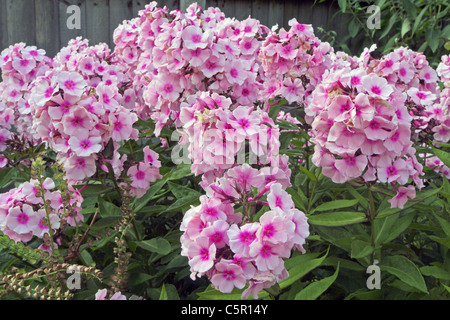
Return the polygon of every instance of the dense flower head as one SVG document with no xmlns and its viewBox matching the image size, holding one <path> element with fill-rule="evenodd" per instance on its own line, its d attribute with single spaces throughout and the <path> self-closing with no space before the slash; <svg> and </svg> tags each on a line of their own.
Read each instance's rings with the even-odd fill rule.
<svg viewBox="0 0 450 320">
<path fill-rule="evenodd" d="M 411 124 L 412 118 L 405 104 L 405 95 L 394 85 L 368 68 L 343 66 L 327 74 L 313 93 L 311 103 L 304 109 L 312 126 L 311 140 L 315 145 L 314 164 L 322 169 L 323 174 L 329 177 L 336 183 L 342 183 L 354 179 L 361 179 L 365 181 L 378 181 L 392 184 L 394 188 L 408 183 L 410 177 L 418 188 L 422 188 L 423 183 L 420 177 L 423 173 L 422 166 L 417 160 L 411 139 Z"/>
<path fill-rule="evenodd" d="M 130 139 L 137 139 L 138 134 L 133 125 L 137 120 L 137 116 L 123 105 L 124 82 L 125 78 L 120 68 L 113 60 L 108 47 L 104 44 L 89 46 L 88 41 L 78 38 L 69 42 L 68 46 L 62 49 L 55 58 L 54 68 L 45 75 L 40 77 L 35 80 L 31 89 L 30 101 L 31 109 L 34 120 L 33 127 L 41 138 L 52 149 L 57 152 L 58 160 L 63 163 L 69 179 L 78 181 L 91 176 L 96 172 L 97 160 L 114 164 L 117 157 L 118 142 Z M 101 153 L 109 143 L 113 144 L 114 153 L 111 158 L 101 158 Z M 120 174 L 120 165 L 126 158 L 121 158 L 119 165 L 114 168 L 116 174 Z"/>
<path fill-rule="evenodd" d="M 266 112 L 257 107 L 233 104 L 231 99 L 215 93 L 199 92 L 189 97 L 181 105 L 180 119 L 181 125 L 180 129 L 181 135 L 180 145 L 184 145 L 192 164 L 191 169 L 197 175 L 202 174 L 206 177 L 214 178 L 221 175 L 222 171 L 233 167 L 238 163 L 242 164 L 246 159 L 255 163 L 266 164 L 279 161 L 279 128 Z"/>
<path fill-rule="evenodd" d="M 261 65 L 257 53 L 261 45 L 262 34 L 268 30 L 256 20 L 249 18 L 242 21 L 228 18 L 217 8 L 202 9 L 195 4 L 191 5 L 185 13 L 178 11 L 168 12 L 167 8 L 157 8 L 154 1 L 140 12 L 140 18 L 125 22 L 115 31 L 116 53 L 127 64 L 126 57 L 130 51 L 139 56 L 138 62 L 128 61 L 127 69 L 132 71 L 129 76 L 133 77 L 134 95 L 141 91 L 145 103 L 136 103 L 135 108 L 140 117 L 144 119 L 152 118 L 156 124 L 155 132 L 158 136 L 163 126 L 172 124 L 179 125 L 178 119 L 181 103 L 188 97 L 199 91 L 221 94 L 226 93 L 233 101 L 243 105 L 252 105 L 257 101 L 263 80 Z"/>
<path fill-rule="evenodd" d="M 6 140 L 12 139 L 15 136 L 35 143 L 39 143 L 39 137 L 32 127 L 32 118 L 29 101 L 31 83 L 38 77 L 43 75 L 52 68 L 53 60 L 45 55 L 45 51 L 34 46 L 28 46 L 24 43 L 18 43 L 7 48 L 2 51 L 0 57 L 0 66 L 3 80 L 0 84 L 0 152 L 6 148 Z"/>
<path fill-rule="evenodd" d="M 264 84 L 264 99 L 274 99 L 278 97 L 284 98 L 290 103 L 295 103 L 303 105 L 308 103 L 310 95 L 313 90 L 321 80 L 324 72 L 331 67 L 331 53 L 333 53 L 333 48 L 326 42 L 324 42 L 314 35 L 314 31 L 311 25 L 300 24 L 295 18 L 289 21 L 290 30 L 281 29 L 277 32 L 274 27 L 263 41 L 259 54 L 266 77 Z"/>
<path fill-rule="evenodd" d="M 180 230 L 184 232 L 181 238 L 183 256 L 188 256 L 192 279 L 206 275 L 211 281 L 213 286 L 222 292 L 229 293 L 235 288 L 242 289 L 248 284 L 242 295 L 245 299 L 251 295 L 256 298 L 259 291 L 288 276 L 283 259 L 290 257 L 291 251 L 295 249 L 305 252 L 303 246 L 309 234 L 309 228 L 305 214 L 295 207 L 292 198 L 285 190 L 286 187 L 276 180 L 266 180 L 267 174 L 266 170 L 253 168 L 246 163 L 226 170 L 224 175 L 206 188 L 207 194 L 200 197 L 200 205 L 189 209 L 184 216 Z M 259 220 L 254 217 L 260 207 L 261 213 Z M 237 211 L 240 205 L 242 210 Z"/>
<path fill-rule="evenodd" d="M 0 230 L 10 238 L 17 242 L 27 243 L 35 237 L 45 241 L 39 248 L 49 251 L 52 247 L 49 236 L 49 225 L 56 231 L 63 227 L 63 225 L 75 226 L 83 221 L 83 216 L 80 212 L 83 198 L 79 192 L 70 185 L 68 187 L 70 198 L 67 202 L 63 201 L 63 197 L 61 191 L 56 188 L 55 181 L 50 178 L 45 178 L 41 184 L 38 180 L 32 179 L 0 195 Z M 44 206 L 44 199 L 48 204 L 46 209 Z M 57 243 L 52 243 L 55 248 Z"/>
</svg>

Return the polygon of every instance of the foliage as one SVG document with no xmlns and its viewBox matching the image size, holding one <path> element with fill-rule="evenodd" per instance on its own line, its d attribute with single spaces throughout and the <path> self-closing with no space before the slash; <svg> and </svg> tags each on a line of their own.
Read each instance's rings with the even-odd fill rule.
<svg viewBox="0 0 450 320">
<path fill-rule="evenodd" d="M 30 131 L 36 129 L 46 139 L 24 138 L 8 125 L 8 139 L 0 139 L 0 175 L 0 226 L 4 232 L 0 237 L 0 298 L 5 299 L 92 299 L 217 300 L 254 298 L 245 290 L 254 285 L 257 299 L 300 300 L 450 299 L 450 191 L 449 174 L 438 170 L 450 166 L 450 146 L 441 132 L 433 129 L 448 123 L 425 112 L 431 103 L 415 100 L 408 86 L 432 94 L 434 105 L 448 117 L 448 84 L 425 84 L 416 71 L 417 81 L 384 84 L 402 92 L 380 101 L 377 92 L 369 98 L 377 112 L 389 107 L 388 130 L 396 133 L 402 109 L 411 114 L 405 146 L 368 154 L 370 158 L 356 176 L 341 171 L 343 179 L 337 182 L 330 175 L 330 166 L 319 162 L 320 155 L 333 156 L 333 166 L 346 157 L 328 141 L 318 153 L 322 133 L 312 119 L 322 117 L 326 105 L 320 105 L 321 89 L 333 83 L 330 98 L 373 94 L 363 87 L 346 85 L 344 76 L 334 83 L 332 76 L 361 71 L 367 79 L 386 79 L 375 71 L 385 61 L 378 57 L 358 58 L 333 51 L 330 45 L 315 38 L 312 29 L 293 21 L 290 31 L 271 32 L 263 27 L 254 37 L 262 48 L 254 61 L 255 87 L 268 96 L 248 103 L 255 106 L 227 109 L 226 102 L 237 107 L 236 87 L 222 80 L 227 76 L 205 76 L 188 62 L 176 71 L 158 65 L 144 50 L 166 45 L 166 41 L 142 41 L 121 30 L 129 24 L 146 36 L 168 28 L 145 29 L 154 21 L 185 27 L 185 17 L 149 6 L 136 20 L 125 22 L 115 33 L 115 40 L 124 47 L 112 54 L 104 46 L 92 47 L 77 38 L 55 58 L 56 62 L 69 49 L 71 56 L 93 57 L 120 77 L 93 76 L 72 70 L 68 61 L 42 72 L 40 77 L 32 79 L 22 95 L 32 106 Z M 283 260 L 273 270 L 268 267 L 232 291 L 211 284 L 220 263 L 204 272 L 194 269 L 189 250 L 196 238 L 189 239 L 185 232 L 192 217 L 217 198 L 233 212 L 226 217 L 259 228 L 256 237 L 266 238 L 258 223 L 272 211 L 281 212 L 283 227 L 294 212 L 307 218 L 309 229 L 306 239 L 294 239 L 295 227 L 285 237 Z M 445 19 L 450 7 L 447 2 L 419 3 L 406 0 L 393 5 L 381 0 L 381 30 L 368 30 L 363 22 L 367 11 L 359 1 L 337 1 L 343 13 L 350 14 L 349 37 L 355 40 L 354 49 L 370 56 L 371 51 L 361 49 L 375 43 L 386 56 L 401 44 L 425 53 L 435 65 L 440 61 L 450 30 Z M 277 178 L 263 179 L 246 189 L 245 181 L 254 173 L 260 179 L 265 166 L 258 163 L 247 176 L 234 167 L 212 166 L 208 162 L 192 167 L 190 163 L 175 163 L 173 156 L 186 139 L 204 142 L 202 134 L 219 127 L 229 135 L 246 136 L 236 124 L 242 109 L 247 117 L 272 134 L 284 168 Z M 86 99 L 96 107 L 86 108 L 97 123 L 89 127 L 90 133 L 75 131 L 65 136 L 68 125 L 61 116 L 48 123 L 46 113 L 55 113 L 55 96 L 74 89 L 63 85 L 69 71 L 79 73 L 79 83 L 86 82 L 79 93 L 80 100 L 69 108 L 79 111 Z M 378 167 L 374 159 L 379 153 L 386 157 L 407 158 L 409 170 L 406 181 L 365 177 L 368 171 Z M 97 137 L 98 150 L 88 155 L 92 161 L 92 172 L 74 171 L 71 161 L 77 151 L 71 136 Z M 17 209 L 41 214 L 40 233 L 35 229 L 23 231 L 18 224 L 6 226 L 6 216 L 18 215 Z M 166 111 L 162 90 L 153 90 L 167 74 L 172 85 L 182 77 L 186 82 Z M 292 38 L 293 58 L 271 59 L 275 45 Z M 144 187 L 134 187 L 138 176 L 131 168 L 152 164 L 151 179 Z M 112 130 L 121 116 L 131 121 L 132 131 L 123 139 Z M 370 287 L 368 269 L 380 267 L 381 282 L 379 290 Z M 194 5 L 188 9 L 192 24 L 205 24 L 201 9 Z M 150 71 L 135 61 L 126 63 L 115 58 L 127 60 L 131 51 L 143 62 L 156 63 Z M 136 110 L 121 107 L 130 91 L 137 95 Z M 2 121 L 17 107 L 16 101 L 9 101 L 0 111 Z M 40 86 L 50 90 L 54 100 L 38 101 Z M 216 256 L 228 262 L 234 252 L 224 245 Z M 414 195 L 407 199 L 399 185 L 414 184 Z M 117 81 L 115 91 L 108 97 L 109 91 L 99 81 Z M 423 186 L 419 183 L 412 166 L 423 169 Z M 80 286 L 73 288 L 68 278 L 80 275 Z M 345 117 L 346 126 L 357 132 L 358 125 Z M 177 57 L 175 51 L 165 48 L 163 57 Z M 267 94 L 274 83 L 285 89 Z M 230 65 L 243 57 L 227 56 Z M 249 263 L 260 268 L 254 253 Z M 392 199 L 405 197 L 405 204 L 394 203 Z M 220 21 L 220 11 L 208 10 Z M 189 131 L 194 122 L 201 133 Z M 294 94 L 287 87 L 293 84 L 299 91 Z M 180 131 L 185 140 L 172 139 Z M 288 184 L 274 183 L 288 176 Z M 97 106 L 107 105 L 106 111 L 98 112 Z M 67 273 L 70 267 L 79 270 L 78 274 Z M 363 153 L 358 145 L 355 150 L 358 157 Z M 19 46 L 11 51 L 17 53 L 26 46 Z M 237 195 L 224 192 L 227 186 Z M 200 150 L 191 148 L 190 157 Z M 13 80 L 5 88 L 16 86 Z M 285 209 L 283 201 L 293 205 Z M 292 69 L 283 70 L 291 62 Z M 129 39 L 122 43 L 120 37 Z"/>
<path fill-rule="evenodd" d="M 448 17 L 450 12 L 450 4 L 446 1 L 414 1 L 410 0 L 394 1 L 379 0 L 375 1 L 338 0 L 337 4 L 340 10 L 334 15 L 333 20 L 338 17 L 347 22 L 337 42 L 334 46 L 349 53 L 360 52 L 366 47 L 376 44 L 381 54 L 385 54 L 400 46 L 404 46 L 418 52 L 422 52 L 428 57 L 431 64 L 435 67 L 439 62 L 439 58 L 450 51 L 450 26 Z M 379 27 L 369 28 L 367 22 L 375 13 L 379 11 L 380 23 Z M 372 5 L 378 6 L 380 11 L 368 10 Z"/>
</svg>

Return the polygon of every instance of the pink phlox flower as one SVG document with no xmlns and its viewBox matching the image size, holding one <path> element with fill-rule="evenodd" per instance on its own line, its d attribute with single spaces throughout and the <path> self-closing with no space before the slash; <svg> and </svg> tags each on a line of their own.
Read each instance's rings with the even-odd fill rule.
<svg viewBox="0 0 450 320">
<path fill-rule="evenodd" d="M 286 192 L 280 183 L 275 183 L 270 186 L 270 191 L 268 195 L 267 196 L 267 200 L 271 209 L 275 209 L 277 207 L 281 209 L 282 211 L 286 212 L 290 209 L 294 208 L 295 206 L 293 201 L 291 195 Z"/>
<path fill-rule="evenodd" d="M 391 208 L 398 208 L 403 209 L 408 199 L 414 199 L 416 196 L 416 191 L 414 186 L 411 185 L 407 187 L 399 187 L 396 196 L 393 198 L 387 201 L 391 204 Z"/>
<path fill-rule="evenodd" d="M 233 261 L 228 261 L 223 259 L 215 265 L 214 273 L 210 279 L 213 286 L 223 293 L 231 293 L 234 287 L 239 289 L 243 289 L 246 283 L 246 279 L 244 275 L 243 271 L 241 267 L 233 263 Z"/>
</svg>

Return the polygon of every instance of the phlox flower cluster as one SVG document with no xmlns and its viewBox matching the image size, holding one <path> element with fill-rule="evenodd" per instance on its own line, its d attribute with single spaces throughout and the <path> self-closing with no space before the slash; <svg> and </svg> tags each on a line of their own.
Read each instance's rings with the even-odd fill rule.
<svg viewBox="0 0 450 320">
<path fill-rule="evenodd" d="M 323 175 L 331 178 L 334 183 L 342 183 L 354 179 L 361 179 L 365 182 L 373 182 L 377 181 L 391 184 L 397 192 L 397 196 L 390 200 L 392 207 L 402 207 L 408 198 L 415 198 L 415 189 L 412 185 L 408 187 L 409 192 L 404 192 L 410 178 L 419 189 L 423 187 L 423 183 L 420 177 L 423 173 L 422 166 L 417 160 L 411 137 L 411 124 L 412 118 L 405 104 L 405 95 L 393 85 L 384 78 L 362 67 L 350 67 L 344 66 L 326 74 L 323 80 L 315 90 L 312 95 L 311 103 L 304 109 L 311 124 L 311 140 L 315 145 L 315 152 L 312 160 L 315 165 L 322 168 Z"/>
<path fill-rule="evenodd" d="M 379 59 L 372 59 L 368 60 L 368 67 L 379 75 L 383 77 L 397 89 L 401 91 L 406 97 L 405 103 L 412 117 L 412 136 L 415 140 L 428 142 L 427 140 L 438 142 L 447 143 L 450 139 L 450 115 L 448 109 L 450 102 L 448 98 L 450 85 L 446 77 L 450 64 L 446 56 L 443 56 L 440 64 L 436 70 L 431 67 L 423 53 L 418 53 L 404 47 L 400 47 Z M 425 165 L 432 167 L 438 172 L 448 177 L 449 175 L 449 169 L 440 160 L 433 156 L 429 157 L 425 158 Z M 440 92 L 438 84 L 439 79 L 444 85 L 444 89 Z"/>
<path fill-rule="evenodd" d="M 222 176 L 223 171 L 233 167 L 238 163 L 242 164 L 247 160 L 254 164 L 268 164 L 280 161 L 279 154 L 279 131 L 278 127 L 266 112 L 257 107 L 240 105 L 232 105 L 232 99 L 215 93 L 199 92 L 189 97 L 181 105 L 180 119 L 181 125 L 180 130 L 182 137 L 179 143 L 186 147 L 191 165 L 191 170 L 197 175 L 203 174 L 204 184 L 211 183 L 216 177 Z"/>
<path fill-rule="evenodd" d="M 406 105 L 410 113 L 413 117 L 412 124 L 412 134 L 415 139 L 428 136 L 435 141 L 440 142 L 446 142 L 450 140 L 450 118 L 448 112 L 448 103 L 445 98 L 445 91 L 441 94 L 438 86 L 439 74 L 429 64 L 423 53 L 418 53 L 403 47 L 401 47 L 377 60 L 374 59 L 369 62 L 369 67 L 376 73 L 384 78 L 397 89 L 406 94 Z"/>
<path fill-rule="evenodd" d="M 130 190 L 130 194 L 138 198 L 143 196 L 150 186 L 150 184 L 158 179 L 163 178 L 159 172 L 159 168 L 161 167 L 161 162 L 157 159 L 159 158 L 159 154 L 152 150 L 146 145 L 143 150 L 144 154 L 144 159 L 129 167 L 127 172 L 127 176 L 131 179 L 131 183 L 129 185 Z"/>
<path fill-rule="evenodd" d="M 32 179 L 0 195 L 0 231 L 15 241 L 19 242 L 27 243 L 35 237 L 44 241 L 38 248 L 51 253 L 53 239 L 50 239 L 49 226 L 50 224 L 54 233 L 66 224 L 70 226 L 75 226 L 83 221 L 83 216 L 80 212 L 83 199 L 80 193 L 69 185 L 70 198 L 66 204 L 63 200 L 61 191 L 55 188 L 55 182 L 50 178 L 46 178 L 43 182 L 41 187 L 38 180 Z M 47 208 L 48 216 L 44 205 L 44 199 L 49 204 Z M 57 243 L 53 243 L 53 247 L 58 247 Z"/>
<path fill-rule="evenodd" d="M 132 126 L 137 120 L 137 116 L 123 105 L 123 82 L 125 78 L 120 67 L 114 64 L 108 47 L 104 44 L 89 46 L 88 41 L 78 38 L 69 42 L 68 46 L 62 49 L 55 58 L 55 67 L 45 75 L 36 79 L 31 90 L 30 103 L 34 120 L 33 127 L 39 135 L 57 155 L 57 160 L 63 164 L 69 180 L 79 181 L 94 175 L 98 164 L 102 170 L 107 171 L 106 163 L 110 163 L 116 176 L 122 172 L 123 163 L 126 159 L 126 155 L 122 156 L 118 153 L 119 142 L 138 138 L 138 131 Z M 102 154 L 108 144 L 112 144 L 113 148 L 112 155 L 106 155 Z"/>
<path fill-rule="evenodd" d="M 136 85 L 135 94 L 143 89 L 144 106 L 136 105 L 138 115 L 143 119 L 152 118 L 156 125 L 155 134 L 158 135 L 163 126 L 172 124 L 179 125 L 178 118 L 181 102 L 198 91 L 207 91 L 211 93 L 224 94 L 240 105 L 252 105 L 257 101 L 262 85 L 261 65 L 257 53 L 262 43 L 262 34 L 268 30 L 256 20 L 250 18 L 240 21 L 226 17 L 218 8 L 210 8 L 203 10 L 195 4 L 191 5 L 185 13 L 177 10 L 169 13 L 166 7 L 158 9 L 153 1 L 141 11 L 139 19 L 125 23 L 116 30 L 115 42 L 118 48 L 116 53 L 124 61 L 129 63 L 134 71 Z M 134 58 L 127 61 L 129 54 Z M 139 61 L 133 60 L 139 54 Z M 138 30 L 137 39 L 135 30 Z"/>
<path fill-rule="evenodd" d="M 246 163 L 229 169 L 212 184 L 205 188 L 207 193 L 200 198 L 201 204 L 188 210 L 185 214 L 180 229 L 184 232 L 181 238 L 182 250 L 181 254 L 188 257 L 192 279 L 206 275 L 214 287 L 224 293 L 230 293 L 234 288 L 243 289 L 248 284 L 242 294 L 243 299 L 251 296 L 256 299 L 260 290 L 273 286 L 277 282 L 288 277 L 288 273 L 284 266 L 283 258 L 289 258 L 292 250 L 297 249 L 304 252 L 305 239 L 309 236 L 309 228 L 305 214 L 296 208 L 290 196 L 285 190 L 287 181 L 277 181 L 276 177 L 267 174 L 268 166 L 257 170 Z M 255 218 L 257 205 L 265 209 L 259 219 Z M 240 204 L 242 210 L 236 211 Z"/>
<path fill-rule="evenodd" d="M 441 82 L 442 82 L 443 86 L 440 97 L 440 101 L 432 106 L 431 112 L 426 114 L 428 121 L 437 125 L 430 128 L 433 133 L 433 140 L 437 142 L 448 143 L 450 140 L 450 66 L 450 56 L 445 55 L 441 57 L 441 61 L 436 70 Z M 450 179 L 450 168 L 443 163 L 437 156 L 431 156 L 426 159 L 426 166 L 433 168 L 433 170 Z"/>
<path fill-rule="evenodd" d="M 45 74 L 52 67 L 52 59 L 46 56 L 44 50 L 38 49 L 34 46 L 28 46 L 24 43 L 18 43 L 3 50 L 0 56 L 0 65 L 3 80 L 0 84 L 0 152 L 6 149 L 6 140 L 12 139 L 15 135 L 22 139 L 35 143 L 39 142 L 39 138 L 32 128 L 32 117 L 28 101 L 30 94 L 30 86 L 34 79 Z M 2 167 L 7 163 L 0 161 L 0 167 Z"/>
<path fill-rule="evenodd" d="M 311 93 L 321 80 L 324 72 L 331 67 L 331 55 L 333 49 L 327 42 L 323 42 L 314 35 L 314 31 L 311 25 L 300 24 L 295 18 L 289 21 L 290 29 L 287 31 L 283 28 L 277 32 L 275 27 L 265 38 L 260 49 L 259 55 L 265 75 L 263 94 L 261 98 L 267 101 L 270 99 L 274 100 L 278 97 L 284 98 L 290 103 L 295 103 L 301 105 L 307 104 Z"/>
</svg>

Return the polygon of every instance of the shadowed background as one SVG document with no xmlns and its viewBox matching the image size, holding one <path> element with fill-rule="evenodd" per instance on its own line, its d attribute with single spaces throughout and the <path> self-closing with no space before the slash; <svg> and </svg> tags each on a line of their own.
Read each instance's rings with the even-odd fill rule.
<svg viewBox="0 0 450 320">
<path fill-rule="evenodd" d="M 0 52 L 10 45 L 20 42 L 36 46 L 45 50 L 48 56 L 52 57 L 72 39 L 78 36 L 89 39 L 91 45 L 101 42 L 107 43 L 112 49 L 114 45 L 112 38 L 114 30 L 122 21 L 137 17 L 138 11 L 144 8 L 152 0 L 0 0 Z M 338 38 L 345 25 L 340 20 L 340 16 L 334 14 L 340 10 L 336 3 L 332 0 L 318 3 L 312 0 L 301 1 L 286 0 L 200 0 L 196 2 L 203 8 L 217 7 L 223 11 L 227 17 L 234 17 L 240 20 L 245 19 L 250 15 L 270 27 L 276 24 L 288 28 L 288 21 L 295 17 L 301 23 L 313 25 L 316 35 L 321 36 L 316 28 L 321 27 L 327 30 L 336 30 Z M 78 5 L 81 10 L 81 29 L 68 29 L 66 23 L 71 14 L 66 13 L 69 5 Z M 168 0 L 166 1 L 157 1 L 159 7 L 167 6 L 170 10 L 179 9 L 183 10 L 194 1 L 188 0 Z"/>
</svg>

